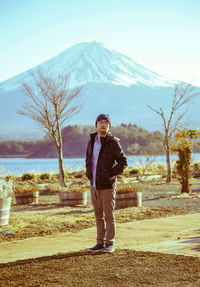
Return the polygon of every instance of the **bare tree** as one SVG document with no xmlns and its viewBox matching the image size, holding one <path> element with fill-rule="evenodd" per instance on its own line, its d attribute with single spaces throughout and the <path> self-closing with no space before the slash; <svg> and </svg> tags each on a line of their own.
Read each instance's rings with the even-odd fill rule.
<svg viewBox="0 0 200 287">
<path fill-rule="evenodd" d="M 196 92 L 195 87 L 190 84 L 182 82 L 178 83 L 180 84 L 175 84 L 174 87 L 174 93 L 171 107 L 168 119 L 162 108 L 158 109 L 160 110 L 157 110 L 148 105 L 149 108 L 151 109 L 161 117 L 163 122 L 164 134 L 164 141 L 163 143 L 166 154 L 167 172 L 167 178 L 166 182 L 168 183 L 171 182 L 171 174 L 170 149 L 170 143 L 172 136 L 179 126 L 180 127 L 183 123 L 183 119 L 186 113 L 186 111 L 182 111 L 181 113 L 177 113 L 182 109 L 180 108 L 184 107 L 191 102 L 193 98 L 199 95 L 200 94 Z"/>
<path fill-rule="evenodd" d="M 63 125 L 66 124 L 69 119 L 80 111 L 81 106 L 78 102 L 74 104 L 73 103 L 78 97 L 80 93 L 81 89 L 80 87 L 74 89 L 70 91 L 68 87 L 69 85 L 69 74 L 61 74 L 55 77 L 46 75 L 38 69 L 36 73 L 31 73 L 33 84 L 23 83 L 23 89 L 25 93 L 28 97 L 30 101 L 24 104 L 23 109 L 17 112 L 26 116 L 36 121 L 39 126 L 51 137 L 56 146 L 58 153 L 59 160 L 59 164 L 60 186 L 66 186 L 64 173 L 63 160 L 63 155 L 62 132 Z"/>
</svg>

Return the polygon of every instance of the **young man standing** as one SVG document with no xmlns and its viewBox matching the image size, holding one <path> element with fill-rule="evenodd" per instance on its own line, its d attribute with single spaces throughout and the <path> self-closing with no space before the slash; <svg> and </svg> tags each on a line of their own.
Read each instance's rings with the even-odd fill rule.
<svg viewBox="0 0 200 287">
<path fill-rule="evenodd" d="M 116 176 L 123 172 L 124 169 L 127 165 L 127 160 L 118 139 L 109 133 L 109 129 L 111 126 L 111 122 L 108 114 L 100 114 L 96 120 L 96 124 L 97 132 L 90 135 L 90 139 L 87 147 L 86 158 L 86 174 L 91 183 L 91 199 L 95 213 L 97 232 L 97 244 L 88 250 L 91 252 L 96 252 L 100 251 L 109 252 L 114 252 L 115 227 L 116 228 L 114 213 L 115 203 Z"/>
</svg>

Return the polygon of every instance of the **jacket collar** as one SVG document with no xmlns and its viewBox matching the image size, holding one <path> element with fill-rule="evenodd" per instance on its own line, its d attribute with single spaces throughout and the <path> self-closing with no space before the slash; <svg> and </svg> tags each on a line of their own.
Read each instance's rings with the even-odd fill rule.
<svg viewBox="0 0 200 287">
<path fill-rule="evenodd" d="M 105 137 L 101 137 L 101 143 L 108 142 L 114 138 L 112 134 L 109 132 Z M 97 134 L 97 132 L 93 132 L 95 133 L 91 133 L 90 136 L 92 141 L 94 141 Z"/>
</svg>

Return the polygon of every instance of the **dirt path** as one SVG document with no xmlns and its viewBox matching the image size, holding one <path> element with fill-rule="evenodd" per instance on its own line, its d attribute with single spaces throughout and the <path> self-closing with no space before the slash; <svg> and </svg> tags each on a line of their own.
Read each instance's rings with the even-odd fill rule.
<svg viewBox="0 0 200 287">
<path fill-rule="evenodd" d="M 115 245 L 116 249 L 130 249 L 140 251 L 157 251 L 166 253 L 186 255 L 200 257 L 200 213 L 161 218 L 139 221 L 117 225 L 117 233 Z M 65 252 L 75 252 L 86 249 L 95 244 L 96 234 L 96 228 L 91 228 L 75 233 L 63 233 L 49 236 L 32 238 L 24 240 L 2 243 L 0 246 L 0 263 L 12 262 L 13 261 L 52 255 Z"/>
</svg>

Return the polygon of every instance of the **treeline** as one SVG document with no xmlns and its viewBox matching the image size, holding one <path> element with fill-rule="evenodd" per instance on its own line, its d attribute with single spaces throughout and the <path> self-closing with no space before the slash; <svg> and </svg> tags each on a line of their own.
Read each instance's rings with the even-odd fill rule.
<svg viewBox="0 0 200 287">
<path fill-rule="evenodd" d="M 124 150 L 127 155 L 159 155 L 164 154 L 163 142 L 164 136 L 160 131 L 150 132 L 134 124 L 122 124 L 119 126 L 112 127 L 111 132 L 112 134 L 120 139 L 120 142 Z M 8 141 L 0 142 L 0 155 L 3 156 L 22 156 L 39 158 L 46 157 L 57 157 L 57 151 L 54 143 L 46 136 L 43 140 L 37 141 Z M 64 157 L 84 157 L 86 148 L 89 138 L 89 134 L 95 131 L 95 128 L 92 126 L 82 126 L 74 125 L 65 127 L 62 132 L 63 140 L 63 153 Z"/>
</svg>

